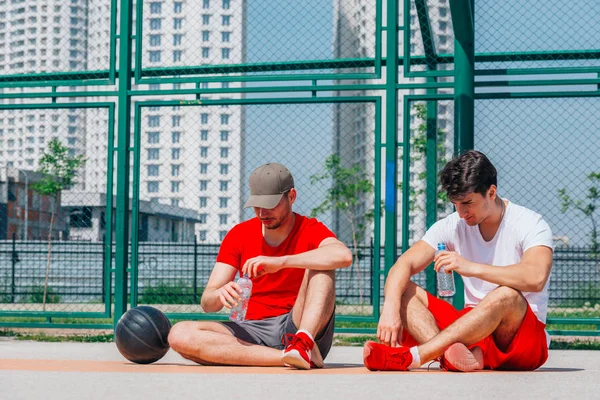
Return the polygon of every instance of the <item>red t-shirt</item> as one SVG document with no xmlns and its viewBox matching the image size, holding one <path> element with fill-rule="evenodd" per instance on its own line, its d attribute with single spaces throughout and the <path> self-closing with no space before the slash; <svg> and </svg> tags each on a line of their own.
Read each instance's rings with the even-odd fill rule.
<svg viewBox="0 0 600 400">
<path fill-rule="evenodd" d="M 258 256 L 280 256 L 297 254 L 316 249 L 324 239 L 336 236 L 325 225 L 316 219 L 295 214 L 294 226 L 286 239 L 278 247 L 272 247 L 267 244 L 262 235 L 262 222 L 257 218 L 252 218 L 233 227 L 226 235 L 221 245 L 216 261 L 230 265 L 236 268 L 240 271 L 246 261 L 251 258 Z M 257 278 L 252 278 L 253 286 L 246 316 L 247 320 L 260 320 L 285 314 L 291 310 L 295 302 L 305 273 L 305 269 L 297 268 L 285 268 L 275 273 L 267 274 Z"/>
</svg>

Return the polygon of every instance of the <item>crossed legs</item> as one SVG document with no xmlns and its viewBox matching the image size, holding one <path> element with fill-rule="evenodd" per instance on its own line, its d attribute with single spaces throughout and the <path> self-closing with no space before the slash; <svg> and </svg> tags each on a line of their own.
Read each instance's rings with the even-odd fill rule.
<svg viewBox="0 0 600 400">
<path fill-rule="evenodd" d="M 283 366 L 280 350 L 249 343 L 237 338 L 223 325 L 217 322 L 184 321 L 173 325 L 169 335 L 169 343 L 172 349 L 179 353 L 185 358 L 204 365 L 234 365 L 257 366 Z M 295 304 L 292 310 L 292 317 L 296 326 L 309 332 L 315 337 L 325 328 L 333 312 L 335 294 L 334 271 L 317 271 L 307 270 Z"/>
<path fill-rule="evenodd" d="M 402 299 L 401 318 L 404 327 L 419 344 L 418 349 L 422 364 L 442 355 L 447 348 L 455 343 L 461 343 L 467 346 L 471 345 L 492 334 L 497 347 L 501 350 L 506 350 L 509 346 L 521 325 L 527 311 L 528 303 L 520 292 L 509 287 L 501 286 L 490 293 L 471 311 L 457 319 L 445 329 L 440 331 L 436 324 L 433 316 L 428 309 L 427 293 L 415 284 L 411 282 L 404 293 Z"/>
</svg>

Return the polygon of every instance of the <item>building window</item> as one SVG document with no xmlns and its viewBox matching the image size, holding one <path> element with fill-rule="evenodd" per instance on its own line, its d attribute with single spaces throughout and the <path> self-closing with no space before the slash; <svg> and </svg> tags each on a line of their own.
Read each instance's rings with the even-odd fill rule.
<svg viewBox="0 0 600 400">
<path fill-rule="evenodd" d="M 229 9 L 230 7 L 230 0 L 222 0 L 222 8 L 225 9 Z"/>
<path fill-rule="evenodd" d="M 225 26 L 229 26 L 230 24 L 231 16 L 227 15 L 223 15 L 222 18 L 222 25 Z"/>
<path fill-rule="evenodd" d="M 202 224 L 206 224 L 207 220 L 207 214 L 198 214 L 199 223 Z"/>
<path fill-rule="evenodd" d="M 160 62 L 161 60 L 161 51 L 149 51 L 149 61 L 152 62 Z"/>
<path fill-rule="evenodd" d="M 183 34 L 174 34 L 173 37 L 173 44 L 174 46 L 178 46 L 181 45 L 182 41 Z"/>
<path fill-rule="evenodd" d="M 208 184 L 208 180 L 200 180 L 199 183 L 199 190 L 202 191 L 206 191 L 207 189 Z"/>
<path fill-rule="evenodd" d="M 207 197 L 199 197 L 199 208 L 203 208 L 207 207 Z"/>
<path fill-rule="evenodd" d="M 210 0 L 203 0 L 203 9 L 209 9 L 210 7 Z"/>
<path fill-rule="evenodd" d="M 210 22 L 210 15 L 208 14 L 203 14 L 202 17 L 202 24 L 204 25 L 208 25 Z"/>
<path fill-rule="evenodd" d="M 171 181 L 171 192 L 174 193 L 178 193 L 180 189 L 180 182 L 178 181 Z"/>
<path fill-rule="evenodd" d="M 180 199 L 171 199 L 171 206 L 174 207 L 179 207 L 180 203 Z"/>
<path fill-rule="evenodd" d="M 227 235 L 227 231 L 221 230 L 223 231 L 219 231 L 219 237 L 220 241 L 223 241 L 226 235 Z"/>
<path fill-rule="evenodd" d="M 162 8 L 162 3 L 158 2 L 151 2 L 150 5 L 150 13 L 153 14 L 161 14 Z"/>
<path fill-rule="evenodd" d="M 227 43 L 231 42 L 230 41 L 230 32 L 221 32 L 222 36 L 222 42 Z"/>
<path fill-rule="evenodd" d="M 82 228 L 90 228 L 93 226 L 92 213 L 92 209 L 89 207 L 83 207 L 79 208 L 74 208 L 70 213 L 70 217 L 69 224 L 71 227 Z"/>
<path fill-rule="evenodd" d="M 221 114 L 220 116 L 221 124 L 224 125 L 228 125 L 229 123 L 229 117 L 231 117 L 227 114 Z"/>
<path fill-rule="evenodd" d="M 208 58 L 210 55 L 210 48 L 208 47 L 202 47 L 202 57 L 204 58 Z"/>
<path fill-rule="evenodd" d="M 227 191 L 228 189 L 228 181 L 220 180 L 219 183 L 219 187 L 221 191 Z"/>
<path fill-rule="evenodd" d="M 200 115 L 201 123 L 202 124 L 208 124 L 209 118 L 209 117 L 208 113 L 203 113 Z"/>
<path fill-rule="evenodd" d="M 158 34 L 154 34 L 156 35 L 150 35 L 150 46 L 154 47 L 159 46 L 161 46 L 161 39 L 162 35 Z"/>
<path fill-rule="evenodd" d="M 180 142 L 180 138 L 181 134 L 180 132 L 172 132 L 172 143 L 178 143 Z"/>
<path fill-rule="evenodd" d="M 230 57 L 230 49 L 228 48 L 223 48 L 221 49 L 222 53 L 222 59 L 229 59 Z"/>
<path fill-rule="evenodd" d="M 175 115 L 173 116 L 172 117 L 172 127 L 178 127 L 180 126 L 181 116 Z"/>
<path fill-rule="evenodd" d="M 205 230 L 202 230 L 198 231 L 198 237 L 200 241 L 206 241 L 207 239 L 207 231 Z"/>
<path fill-rule="evenodd" d="M 208 31 L 204 30 L 206 31 L 202 31 L 202 41 L 209 41 L 210 39 L 210 31 Z"/>
<path fill-rule="evenodd" d="M 200 173 L 203 174 L 207 174 L 208 172 L 208 164 L 206 163 L 200 163 Z"/>
<path fill-rule="evenodd" d="M 160 125 L 160 116 L 149 116 L 148 119 L 148 126 L 151 127 L 159 127 Z"/>
<path fill-rule="evenodd" d="M 220 164 L 220 173 L 226 175 L 228 174 L 228 169 L 229 165 L 227 164 Z"/>
<path fill-rule="evenodd" d="M 229 131 L 223 130 L 221 131 L 220 132 L 220 140 L 226 142 L 228 141 L 229 137 Z"/>
<path fill-rule="evenodd" d="M 182 11 L 182 2 L 174 2 L 174 13 L 177 14 L 181 13 Z"/>
<path fill-rule="evenodd" d="M 219 197 L 219 207 L 222 208 L 227 208 L 228 206 L 228 202 L 229 198 L 227 197 Z"/>
<path fill-rule="evenodd" d="M 178 30 L 182 28 L 183 18 L 174 18 L 173 23 L 173 28 L 176 30 Z"/>
<path fill-rule="evenodd" d="M 172 164 L 171 167 L 171 176 L 178 177 L 180 173 L 180 165 L 174 164 Z"/>
<path fill-rule="evenodd" d="M 160 139 L 160 132 L 156 131 L 151 131 L 149 132 L 148 133 L 148 143 L 151 144 L 155 144 L 159 143 Z"/>
<path fill-rule="evenodd" d="M 178 148 L 173 148 L 172 151 L 172 159 L 174 160 L 178 160 L 180 157 L 180 149 Z"/>
<path fill-rule="evenodd" d="M 221 158 L 227 158 L 229 154 L 229 148 L 227 147 L 221 147 L 220 150 L 220 154 Z"/>
<path fill-rule="evenodd" d="M 150 21 L 150 30 L 160 30 L 162 21 L 160 18 L 151 18 Z"/>
<path fill-rule="evenodd" d="M 207 146 L 203 146 L 201 147 L 200 148 L 200 156 L 204 158 L 208 157 L 208 148 Z"/>
<path fill-rule="evenodd" d="M 219 223 L 220 225 L 224 225 L 228 223 L 228 214 L 219 214 Z"/>
<path fill-rule="evenodd" d="M 208 130 L 201 130 L 200 133 L 200 139 L 203 141 L 207 141 L 208 139 Z"/>
<path fill-rule="evenodd" d="M 148 165 L 148 176 L 158 176 L 159 174 L 159 165 Z"/>
<path fill-rule="evenodd" d="M 159 182 L 155 181 L 151 181 L 147 182 L 147 191 L 150 193 L 157 193 L 159 190 Z"/>
<path fill-rule="evenodd" d="M 160 149 L 148 149 L 148 160 L 158 160 L 160 156 Z"/>
<path fill-rule="evenodd" d="M 177 50 L 173 51 L 173 62 L 177 62 L 181 61 L 182 57 L 182 51 L 180 50 Z"/>
</svg>

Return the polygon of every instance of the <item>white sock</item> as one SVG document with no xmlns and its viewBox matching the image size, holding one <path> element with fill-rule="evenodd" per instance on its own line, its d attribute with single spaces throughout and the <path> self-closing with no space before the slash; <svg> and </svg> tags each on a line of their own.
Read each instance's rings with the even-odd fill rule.
<svg viewBox="0 0 600 400">
<path fill-rule="evenodd" d="M 313 336 L 307 331 L 302 329 L 300 330 L 299 330 L 295 333 L 297 334 L 301 332 L 305 333 L 314 343 L 314 339 Z"/>
<path fill-rule="evenodd" d="M 413 360 L 410 366 L 409 365 L 409 369 L 412 369 L 421 367 L 421 361 L 417 346 L 414 346 L 410 348 L 410 352 L 412 356 Z"/>
</svg>

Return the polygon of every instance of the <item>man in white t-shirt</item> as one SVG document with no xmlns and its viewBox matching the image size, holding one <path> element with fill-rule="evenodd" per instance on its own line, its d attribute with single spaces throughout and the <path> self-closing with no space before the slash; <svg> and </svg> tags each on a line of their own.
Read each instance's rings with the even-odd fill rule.
<svg viewBox="0 0 600 400">
<path fill-rule="evenodd" d="M 409 370 L 432 360 L 439 360 L 443 369 L 466 372 L 481 369 L 534 370 L 544 364 L 548 355 L 549 337 L 545 330 L 548 296 L 548 280 L 552 266 L 553 246 L 551 229 L 539 214 L 501 198 L 497 195 L 497 171 L 486 156 L 480 152 L 472 150 L 450 161 L 441 173 L 441 184 L 456 208 L 456 212 L 434 224 L 423 238 L 402 255 L 391 269 L 385 285 L 385 299 L 377 331 L 379 343 L 371 341 L 365 344 L 363 356 L 365 365 L 370 370 Z M 435 297 L 410 281 L 410 277 L 424 270 L 433 260 L 436 272 L 441 268 L 458 273 L 464 281 L 465 309 L 459 311 L 446 302 Z M 435 255 L 438 243 L 445 243 L 447 250 Z"/>
</svg>

